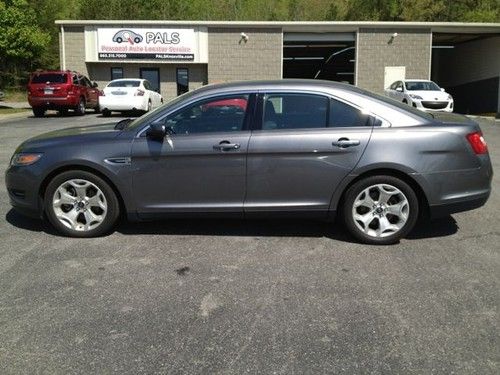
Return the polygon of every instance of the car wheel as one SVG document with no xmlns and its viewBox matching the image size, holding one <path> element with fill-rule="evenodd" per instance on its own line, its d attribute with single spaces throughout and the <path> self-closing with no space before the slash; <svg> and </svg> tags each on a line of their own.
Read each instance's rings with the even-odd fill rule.
<svg viewBox="0 0 500 375">
<path fill-rule="evenodd" d="M 149 100 L 147 106 L 146 112 L 147 112 L 151 111 L 152 107 L 152 104 L 151 100 Z"/>
<path fill-rule="evenodd" d="M 141 38 L 137 37 L 135 37 L 134 40 L 135 43 L 140 43 L 141 42 Z"/>
<path fill-rule="evenodd" d="M 403 99 L 402 103 L 407 104 L 408 104 L 408 103 L 407 99 Z"/>
<path fill-rule="evenodd" d="M 106 109 L 102 111 L 102 113 L 103 117 L 107 117 L 111 116 L 111 111 Z"/>
<path fill-rule="evenodd" d="M 94 113 L 99 114 L 100 112 L 100 108 L 101 107 L 97 106 L 95 107 L 94 108 Z"/>
<path fill-rule="evenodd" d="M 43 108 L 33 108 L 33 113 L 35 117 L 43 117 L 45 114 L 45 109 Z"/>
<path fill-rule="evenodd" d="M 83 171 L 69 171 L 57 175 L 48 185 L 44 197 L 44 206 L 46 215 L 53 226 L 62 234 L 73 237 L 94 237 L 107 233 L 114 225 L 119 215 L 119 202 L 112 188 L 101 178 L 91 173 Z"/>
<path fill-rule="evenodd" d="M 76 114 L 80 116 L 83 116 L 85 113 L 85 100 L 82 96 L 82 98 L 80 98 L 79 102 L 75 110 Z"/>
<path fill-rule="evenodd" d="M 68 112 L 68 110 L 66 109 L 60 109 L 58 112 L 60 116 L 67 116 Z"/>
<path fill-rule="evenodd" d="M 372 176 L 361 180 L 355 183 L 346 191 L 341 209 L 342 217 L 346 227 L 355 238 L 364 243 L 384 245 L 396 243 L 412 229 L 417 221 L 419 209 L 418 200 L 414 190 L 406 183 L 398 178 L 391 176 Z"/>
</svg>

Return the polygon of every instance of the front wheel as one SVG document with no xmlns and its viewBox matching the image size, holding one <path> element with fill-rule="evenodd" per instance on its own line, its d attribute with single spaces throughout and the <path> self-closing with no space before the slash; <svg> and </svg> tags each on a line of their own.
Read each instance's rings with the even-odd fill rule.
<svg viewBox="0 0 500 375">
<path fill-rule="evenodd" d="M 397 242 L 411 231 L 417 221 L 419 209 L 418 199 L 413 189 L 406 183 L 400 179 L 392 176 L 372 176 L 361 180 L 352 185 L 346 192 L 342 207 L 342 218 L 346 227 L 355 238 L 364 243 L 383 245 L 392 244 Z"/>
<path fill-rule="evenodd" d="M 43 117 L 45 114 L 45 109 L 43 108 L 33 108 L 33 113 L 35 117 Z"/>
<path fill-rule="evenodd" d="M 48 185 L 44 197 L 44 206 L 46 215 L 53 226 L 62 234 L 73 237 L 96 237 L 108 232 L 114 225 L 119 215 L 119 202 L 112 188 L 101 178 L 91 173 L 83 171 L 68 171 L 57 175 Z"/>
</svg>

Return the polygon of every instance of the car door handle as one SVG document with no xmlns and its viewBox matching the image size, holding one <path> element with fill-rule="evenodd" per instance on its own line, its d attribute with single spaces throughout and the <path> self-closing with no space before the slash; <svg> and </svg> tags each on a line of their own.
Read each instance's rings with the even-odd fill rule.
<svg viewBox="0 0 500 375">
<path fill-rule="evenodd" d="M 344 148 L 356 146 L 360 145 L 360 141 L 358 140 L 351 140 L 347 138 L 340 138 L 336 141 L 332 142 L 332 145 L 340 148 Z"/>
<path fill-rule="evenodd" d="M 218 144 L 213 146 L 213 149 L 216 150 L 223 151 L 236 150 L 240 148 L 240 144 L 236 143 L 230 143 L 227 141 L 223 141 Z"/>
</svg>

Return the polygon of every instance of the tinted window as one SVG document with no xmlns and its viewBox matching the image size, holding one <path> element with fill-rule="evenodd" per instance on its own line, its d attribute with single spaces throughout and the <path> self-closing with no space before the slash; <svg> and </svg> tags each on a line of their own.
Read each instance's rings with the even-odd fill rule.
<svg viewBox="0 0 500 375">
<path fill-rule="evenodd" d="M 220 97 L 214 99 L 201 101 L 180 110 L 164 120 L 165 125 L 171 128 L 175 134 L 192 134 L 212 132 L 224 132 L 239 131 L 243 130 L 245 119 L 246 109 L 249 97 L 248 95 L 240 95 L 236 96 Z"/>
<path fill-rule="evenodd" d="M 264 98 L 264 110 L 262 130 L 285 129 L 320 128 L 327 127 L 328 98 L 319 95 L 303 94 L 267 94 Z"/>
<path fill-rule="evenodd" d="M 335 99 L 330 99 L 329 126 L 334 127 L 356 127 L 363 126 L 367 125 L 368 116 L 356 108 Z"/>
<path fill-rule="evenodd" d="M 89 79 L 85 77 L 81 77 L 83 78 L 81 80 L 84 85 L 88 87 L 92 87 L 92 85 Z"/>
<path fill-rule="evenodd" d="M 145 88 L 145 89 L 149 90 L 153 90 L 152 89 L 151 85 L 149 81 L 145 80 L 143 83 L 143 84 Z"/>
<path fill-rule="evenodd" d="M 108 86 L 109 87 L 139 87 L 140 83 L 140 81 L 136 80 L 121 80 L 119 81 L 114 81 L 109 83 Z"/>
<path fill-rule="evenodd" d="M 74 85 L 78 85 L 80 84 L 79 82 L 79 78 L 75 75 L 73 75 L 72 78 L 72 82 Z"/>
<path fill-rule="evenodd" d="M 66 83 L 67 81 L 67 75 L 65 74 L 51 73 L 46 73 L 42 74 L 37 74 L 33 76 L 31 82 L 34 83 Z"/>
</svg>

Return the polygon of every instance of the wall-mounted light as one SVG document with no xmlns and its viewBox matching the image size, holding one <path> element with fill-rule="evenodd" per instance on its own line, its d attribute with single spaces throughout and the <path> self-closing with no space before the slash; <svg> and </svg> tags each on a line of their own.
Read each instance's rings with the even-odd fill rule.
<svg viewBox="0 0 500 375">
<path fill-rule="evenodd" d="M 240 35 L 241 37 L 239 41 L 239 44 L 243 43 L 247 43 L 247 42 L 249 38 L 247 34 L 243 32 L 242 31 Z"/>
<path fill-rule="evenodd" d="M 392 44 L 394 40 L 398 35 L 398 33 L 396 32 L 392 34 L 388 42 L 388 44 Z"/>
</svg>

